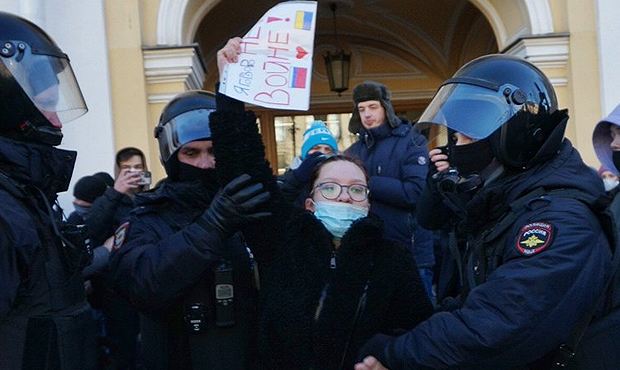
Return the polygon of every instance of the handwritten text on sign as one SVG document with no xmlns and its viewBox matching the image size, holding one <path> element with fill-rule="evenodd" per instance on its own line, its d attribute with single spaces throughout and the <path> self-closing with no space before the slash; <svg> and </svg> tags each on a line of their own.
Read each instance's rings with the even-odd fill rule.
<svg viewBox="0 0 620 370">
<path fill-rule="evenodd" d="M 308 110 L 310 97 L 310 83 L 312 75 L 312 63 L 317 1 L 288 1 L 277 5 L 269 10 L 242 39 L 240 56 L 237 63 L 227 65 L 224 69 L 219 91 L 234 98 L 245 102 L 270 108 L 292 110 Z"/>
</svg>

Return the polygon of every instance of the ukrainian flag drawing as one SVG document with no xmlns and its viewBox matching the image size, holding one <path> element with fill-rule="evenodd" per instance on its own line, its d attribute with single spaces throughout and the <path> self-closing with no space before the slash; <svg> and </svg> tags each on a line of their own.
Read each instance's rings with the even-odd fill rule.
<svg viewBox="0 0 620 370">
<path fill-rule="evenodd" d="M 311 29 L 313 13 L 312 12 L 300 11 L 296 11 L 296 15 L 295 26 L 296 29 L 310 30 Z"/>
<path fill-rule="evenodd" d="M 305 88 L 306 84 L 307 68 L 295 67 L 294 66 L 292 70 L 291 83 L 291 87 L 294 88 Z"/>
</svg>

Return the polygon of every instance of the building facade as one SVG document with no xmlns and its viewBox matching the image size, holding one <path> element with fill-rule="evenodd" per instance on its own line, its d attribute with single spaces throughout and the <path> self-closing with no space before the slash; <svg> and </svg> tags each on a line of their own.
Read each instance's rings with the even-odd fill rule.
<svg viewBox="0 0 620 370">
<path fill-rule="evenodd" d="M 413 120 L 420 114 L 441 82 L 452 75 L 462 64 L 480 55 L 499 52 L 523 57 L 534 63 L 548 75 L 556 89 L 560 106 L 568 109 L 571 118 L 566 134 L 590 165 L 599 166 L 590 143 L 593 126 L 620 102 L 620 69 L 614 67 L 620 57 L 620 9 L 614 0 L 441 0 L 375 1 L 334 0 L 338 12 L 330 11 L 330 2 L 319 2 L 317 20 L 311 106 L 309 112 L 282 112 L 256 108 L 268 155 L 274 167 L 282 169 L 299 148 L 306 123 L 316 118 L 326 120 L 344 147 L 354 139 L 346 131 L 347 118 L 352 108 L 350 89 L 339 95 L 330 91 L 322 55 L 329 50 L 344 49 L 352 54 L 350 87 L 367 79 L 380 80 L 392 89 L 395 109 Z M 73 182 L 85 175 L 100 171 L 113 172 L 114 153 L 120 148 L 134 146 L 144 150 L 155 180 L 164 177 L 153 132 L 162 108 L 176 94 L 191 89 L 214 90 L 217 77 L 215 53 L 231 36 L 241 36 L 277 1 L 209 0 L 0 0 L 0 10 L 18 14 L 35 22 L 48 32 L 69 56 L 89 108 L 86 115 L 66 125 L 62 147 L 79 151 Z M 60 196 L 61 204 L 69 209 L 72 197 L 69 192 Z"/>
</svg>

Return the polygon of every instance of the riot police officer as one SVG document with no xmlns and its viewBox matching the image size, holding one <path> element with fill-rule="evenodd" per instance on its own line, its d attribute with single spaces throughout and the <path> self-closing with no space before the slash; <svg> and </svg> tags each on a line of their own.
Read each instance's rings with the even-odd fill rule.
<svg viewBox="0 0 620 370">
<path fill-rule="evenodd" d="M 564 134 L 568 118 L 567 111 L 558 109 L 553 87 L 542 72 L 525 60 L 503 55 L 489 55 L 471 61 L 444 82 L 420 119 L 421 124 L 429 123 L 431 132 L 444 132 L 449 140 L 447 146 L 432 150 L 429 154 L 435 174 L 427 181 L 426 204 L 417 209 L 420 221 L 425 227 L 436 228 L 451 220 L 459 237 L 443 261 L 454 264 L 454 276 L 439 276 L 453 281 L 444 311 L 437 314 L 400 337 L 377 336 L 367 343 L 362 355 L 371 355 L 355 366 L 357 370 L 387 368 L 394 369 L 448 368 L 471 369 L 548 369 L 556 363 L 569 364 L 575 333 L 582 334 L 582 322 L 597 314 L 611 260 L 609 244 L 595 214 L 581 196 L 595 198 L 603 194 L 603 186 L 596 174 L 585 165 Z M 579 368 L 599 368 L 591 364 Z"/>
<path fill-rule="evenodd" d="M 0 12 L 0 205 L 0 347 L 0 369 L 91 369 L 94 365 L 94 329 L 85 300 L 81 269 L 89 260 L 78 230 L 69 230 L 62 227 L 52 206 L 55 202 L 57 193 L 67 190 L 77 153 L 55 148 L 62 140 L 61 125 L 86 113 L 87 109 L 67 56 L 41 28 L 26 20 L 11 14 Z"/>
<path fill-rule="evenodd" d="M 137 195 L 130 221 L 120 226 L 116 233 L 111 262 L 111 268 L 116 288 L 141 310 L 142 345 L 145 366 L 149 369 L 249 369 L 256 363 L 254 339 L 256 316 L 256 289 L 253 261 L 248 249 L 236 231 L 244 221 L 269 215 L 256 209 L 270 197 L 260 184 L 252 183 L 247 175 L 238 178 L 219 191 L 209 124 L 209 113 L 215 109 L 215 96 L 202 91 L 193 91 L 177 95 L 164 109 L 155 133 L 160 149 L 160 158 L 168 176 L 155 190 Z"/>
</svg>

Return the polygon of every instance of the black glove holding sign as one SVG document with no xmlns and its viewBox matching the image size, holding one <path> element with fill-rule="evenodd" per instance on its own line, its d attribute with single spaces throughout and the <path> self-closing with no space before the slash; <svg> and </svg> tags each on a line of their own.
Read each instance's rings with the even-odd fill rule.
<svg viewBox="0 0 620 370">
<path fill-rule="evenodd" d="M 270 216 L 270 212 L 261 211 L 257 209 L 269 200 L 270 194 L 264 188 L 262 184 L 256 182 L 246 173 L 235 178 L 217 193 L 209 207 L 202 216 L 199 222 L 213 227 L 220 232 L 223 237 L 227 238 L 237 231 L 243 224 Z"/>
</svg>

